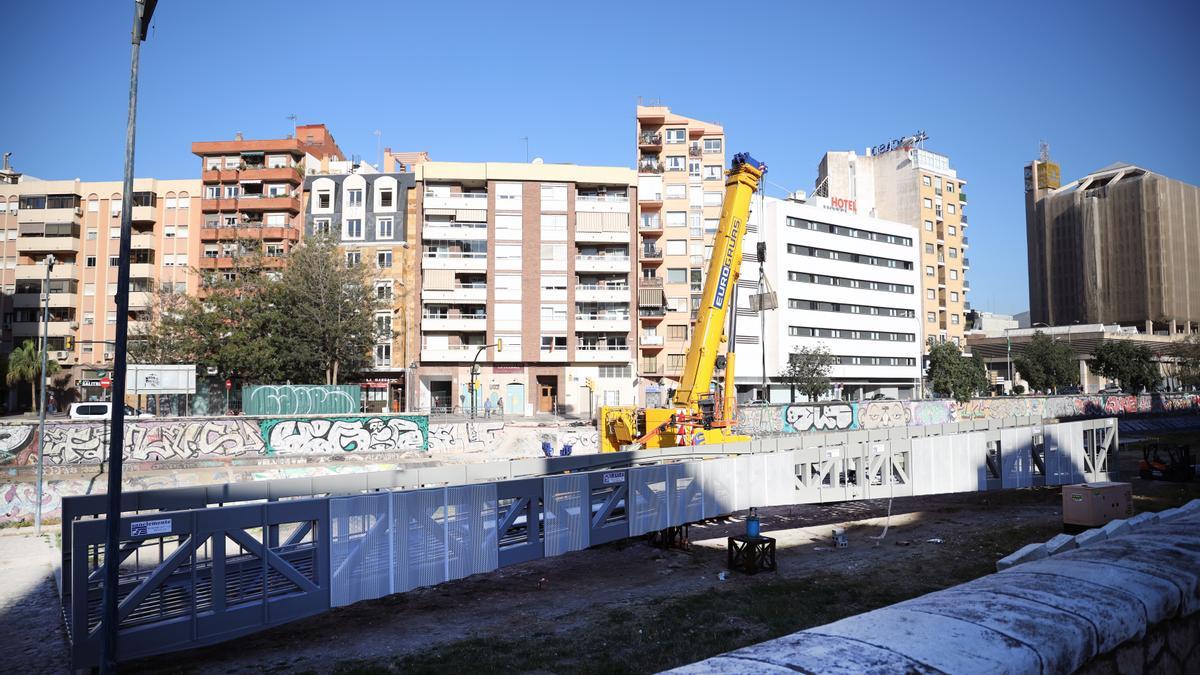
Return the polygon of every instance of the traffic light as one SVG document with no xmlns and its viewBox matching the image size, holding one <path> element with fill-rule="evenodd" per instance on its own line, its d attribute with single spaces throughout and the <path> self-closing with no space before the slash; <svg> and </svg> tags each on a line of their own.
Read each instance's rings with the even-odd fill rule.
<svg viewBox="0 0 1200 675">
<path fill-rule="evenodd" d="M 596 386 L 594 378 L 588 377 L 585 381 L 585 385 L 590 391 L 594 392 Z"/>
<path fill-rule="evenodd" d="M 65 351 L 73 351 L 75 347 L 75 338 L 72 336 L 67 336 L 64 338 L 63 349 Z"/>
</svg>

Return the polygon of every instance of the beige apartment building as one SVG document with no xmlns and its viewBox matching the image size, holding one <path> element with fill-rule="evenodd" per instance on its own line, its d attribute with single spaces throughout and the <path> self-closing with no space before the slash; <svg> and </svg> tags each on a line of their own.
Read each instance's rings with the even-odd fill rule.
<svg viewBox="0 0 1200 675">
<path fill-rule="evenodd" d="M 970 285 L 967 276 L 970 266 L 967 250 L 969 246 L 966 183 L 951 166 L 949 157 L 919 147 L 925 135 L 919 134 L 869 149 L 862 156 L 854 152 L 827 152 L 818 166 L 817 188 L 810 203 L 821 203 L 826 209 L 855 213 L 911 225 L 918 231 L 920 254 L 919 264 L 922 302 L 921 320 L 924 340 L 951 341 L 960 346 L 965 344 Z"/>
<path fill-rule="evenodd" d="M 586 414 L 602 405 L 634 403 L 634 325 L 636 300 L 631 282 L 637 195 L 637 173 L 628 168 L 532 163 L 459 163 L 423 161 L 415 164 L 418 206 L 413 224 L 421 239 L 420 276 L 419 361 L 415 377 L 413 410 L 466 411 L 471 408 L 472 363 L 479 365 L 474 398 L 482 416 L 485 403 L 509 416 L 552 412 Z"/>
<path fill-rule="evenodd" d="M 116 318 L 116 288 L 123 187 L 120 181 L 94 182 L 21 178 L 0 184 L 0 255 L 6 304 L 3 310 L 3 347 L 7 351 L 27 340 L 41 341 L 41 292 L 48 256 L 53 255 L 56 261 L 50 275 L 48 341 L 49 354 L 64 368 L 60 383 L 83 399 L 103 394 L 97 380 L 111 369 Z M 133 189 L 129 313 L 131 335 L 148 319 L 157 290 L 186 294 L 196 294 L 199 282 L 191 272 L 199 258 L 200 180 L 135 179 Z"/>
<path fill-rule="evenodd" d="M 703 286 L 703 277 L 720 216 L 724 192 L 725 138 L 722 126 L 674 114 L 667 106 L 636 106 L 636 158 L 638 189 L 638 267 L 636 271 L 638 295 L 638 403 L 650 406 L 664 405 L 679 382 Z M 746 263 L 757 262 L 753 251 L 745 253 Z"/>
</svg>

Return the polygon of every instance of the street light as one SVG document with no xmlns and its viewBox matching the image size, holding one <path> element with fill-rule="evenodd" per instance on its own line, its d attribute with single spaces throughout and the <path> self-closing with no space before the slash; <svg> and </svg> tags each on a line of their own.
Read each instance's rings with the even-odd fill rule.
<svg viewBox="0 0 1200 675">
<path fill-rule="evenodd" d="M 473 360 L 470 373 L 471 377 L 470 383 L 471 403 L 471 409 L 470 418 L 475 419 L 477 411 L 477 399 L 476 390 L 479 371 L 477 363 L 480 356 L 485 350 L 491 347 L 495 347 L 497 352 L 502 352 L 503 340 L 498 338 L 496 343 L 479 347 Z"/>
<path fill-rule="evenodd" d="M 40 536 L 41 532 L 44 466 L 43 462 L 45 441 L 46 401 L 47 397 L 46 384 L 48 364 L 49 285 L 51 272 L 56 262 L 54 254 L 48 254 L 45 259 L 46 269 L 42 289 L 43 320 L 41 350 L 41 369 L 38 446 L 36 499 L 35 518 L 35 535 Z"/>
</svg>

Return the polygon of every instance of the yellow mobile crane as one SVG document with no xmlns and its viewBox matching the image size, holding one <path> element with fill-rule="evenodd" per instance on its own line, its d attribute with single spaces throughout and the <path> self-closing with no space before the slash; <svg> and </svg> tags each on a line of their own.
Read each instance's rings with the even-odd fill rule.
<svg viewBox="0 0 1200 675">
<path fill-rule="evenodd" d="M 756 161 L 746 152 L 735 155 L 727 172 L 725 197 L 704 284 L 703 293 L 680 384 L 669 408 L 636 408 L 629 406 L 606 406 L 601 408 L 598 422 L 602 452 L 616 452 L 627 446 L 650 448 L 686 446 L 749 440 L 731 433 L 735 400 L 734 377 L 734 349 L 726 354 L 723 397 L 717 397 L 711 392 L 721 344 L 727 340 L 724 330 L 726 318 L 730 313 L 743 256 L 742 245 L 752 197 L 766 171 L 766 165 Z"/>
</svg>

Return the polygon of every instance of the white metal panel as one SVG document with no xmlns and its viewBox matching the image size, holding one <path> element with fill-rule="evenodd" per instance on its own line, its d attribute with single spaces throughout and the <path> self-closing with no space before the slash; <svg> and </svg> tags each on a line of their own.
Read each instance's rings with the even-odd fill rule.
<svg viewBox="0 0 1200 675">
<path fill-rule="evenodd" d="M 636 467 L 629 470 L 629 487 L 632 506 L 630 521 L 630 535 L 634 536 L 665 529 L 669 520 L 669 494 L 667 484 L 667 466 L 652 466 L 650 467 Z"/>
<path fill-rule="evenodd" d="M 497 525 L 497 500 L 495 483 L 451 487 L 447 491 L 447 536 L 448 578 L 455 579 L 495 570 L 498 566 Z"/>
<path fill-rule="evenodd" d="M 391 494 L 376 494 L 330 499 L 330 562 L 331 578 L 330 601 L 332 606 L 345 606 L 362 600 L 382 597 L 394 592 L 392 568 L 394 563 L 392 543 Z"/>
<path fill-rule="evenodd" d="M 912 463 L 910 477 L 913 484 L 913 495 L 926 495 L 935 493 L 933 487 L 935 483 L 934 470 L 934 458 L 936 453 L 935 444 L 941 437 L 926 437 L 912 439 Z"/>
<path fill-rule="evenodd" d="M 1002 487 L 1007 488 L 1032 487 L 1032 439 L 1033 429 L 1029 427 L 1001 429 Z"/>
<path fill-rule="evenodd" d="M 543 480 L 544 528 L 545 555 L 549 557 L 588 547 L 590 539 L 590 491 L 587 473 L 547 477 Z"/>
<path fill-rule="evenodd" d="M 795 470 L 794 453 L 790 451 L 784 451 L 764 455 L 765 485 L 765 496 L 764 503 L 769 506 L 790 505 L 796 503 L 795 484 Z"/>
<path fill-rule="evenodd" d="M 668 465 L 670 495 L 670 526 L 678 526 L 703 520 L 704 493 L 700 473 L 700 462 L 688 462 Z"/>
<path fill-rule="evenodd" d="M 417 587 L 434 585 L 446 581 L 448 577 L 448 570 L 445 541 L 446 537 L 446 525 L 445 510 L 446 488 L 434 488 L 401 493 L 403 521 L 398 518 L 398 523 L 402 523 L 403 530 L 400 534 L 404 541 L 402 546 L 403 558 L 398 559 L 398 567 L 402 568 L 400 591 L 406 591 Z"/>
<path fill-rule="evenodd" d="M 735 474 L 736 460 L 732 458 L 720 458 L 701 462 L 701 476 L 704 499 L 703 518 L 712 518 L 732 514 L 736 509 L 735 484 Z"/>
</svg>

